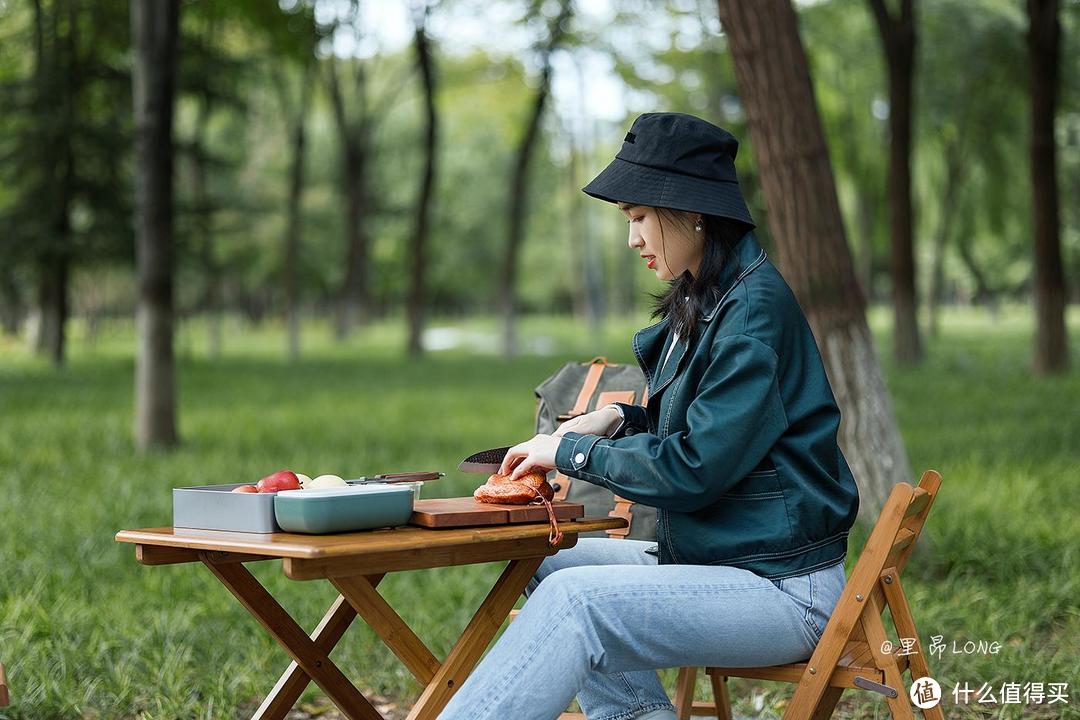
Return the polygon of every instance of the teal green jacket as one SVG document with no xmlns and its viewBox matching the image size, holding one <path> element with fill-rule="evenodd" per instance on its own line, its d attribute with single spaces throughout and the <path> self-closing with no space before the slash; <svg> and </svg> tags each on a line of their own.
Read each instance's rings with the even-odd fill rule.
<svg viewBox="0 0 1080 720">
<path fill-rule="evenodd" d="M 667 319 L 635 333 L 632 347 L 649 386 L 648 406 L 623 404 L 626 432 L 610 437 L 566 432 L 557 448 L 556 465 L 562 473 L 608 488 L 619 496 L 657 508 L 658 557 L 661 564 L 727 565 L 744 568 L 770 579 L 798 576 L 845 559 L 848 534 L 860 507 L 857 486 L 837 441 L 840 416 L 813 334 L 789 286 L 750 232 L 741 238 L 722 278 L 722 298 L 703 314 L 694 338 L 680 338 L 661 374 L 657 375 L 671 339 Z"/>
</svg>

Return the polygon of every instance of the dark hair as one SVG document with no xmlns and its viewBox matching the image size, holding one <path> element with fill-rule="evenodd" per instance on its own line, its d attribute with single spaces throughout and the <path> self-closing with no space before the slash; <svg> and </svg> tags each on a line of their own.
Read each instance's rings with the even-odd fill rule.
<svg viewBox="0 0 1080 720">
<path fill-rule="evenodd" d="M 705 308 L 709 308 L 718 301 L 723 290 L 719 285 L 722 269 L 734 258 L 734 249 L 739 240 L 750 228 L 745 224 L 736 220 L 712 215 L 703 215 L 704 250 L 702 259 L 696 276 L 687 271 L 670 282 L 667 291 L 651 295 L 654 301 L 652 317 L 669 318 L 671 328 L 678 332 L 681 338 L 691 338 L 697 327 L 698 317 Z M 686 221 L 683 213 L 666 208 L 656 208 L 662 239 L 664 232 L 664 218 L 675 224 Z"/>
</svg>

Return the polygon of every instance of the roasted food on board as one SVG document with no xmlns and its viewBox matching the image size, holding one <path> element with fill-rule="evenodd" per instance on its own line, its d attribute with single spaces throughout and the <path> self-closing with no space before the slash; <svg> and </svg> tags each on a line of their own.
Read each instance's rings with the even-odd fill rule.
<svg viewBox="0 0 1080 720">
<path fill-rule="evenodd" d="M 551 527 L 549 542 L 552 546 L 558 546 L 563 535 L 559 529 L 555 514 L 550 502 L 554 495 L 554 491 L 543 472 L 533 471 L 522 475 L 518 480 L 512 480 L 507 476 L 496 473 L 491 475 L 486 483 L 475 490 L 473 495 L 476 500 L 484 503 L 525 505 L 538 500 L 544 504 L 547 510 Z"/>
</svg>

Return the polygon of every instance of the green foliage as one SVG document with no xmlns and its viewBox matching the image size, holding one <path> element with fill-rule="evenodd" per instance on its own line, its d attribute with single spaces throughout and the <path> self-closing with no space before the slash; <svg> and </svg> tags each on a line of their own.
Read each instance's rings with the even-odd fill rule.
<svg viewBox="0 0 1080 720">
<path fill-rule="evenodd" d="M 183 446 L 177 453 L 137 456 L 131 444 L 131 326 L 104 326 L 92 351 L 84 349 L 78 324 L 70 368 L 63 374 L 1 345 L 0 488 L 4 519 L 0 532 L 0 645 L 16 704 L 0 718 L 218 718 L 240 716 L 235 709 L 264 695 L 289 659 L 219 583 L 200 566 L 140 567 L 130 546 L 113 542 L 117 529 L 169 525 L 172 487 L 253 479 L 280 467 L 348 475 L 408 469 L 443 469 L 449 476 L 424 487 L 426 497 L 466 495 L 478 479 L 453 470 L 464 454 L 529 436 L 533 426 L 533 387 L 567 360 L 600 354 L 630 362 L 629 334 L 647 320 L 638 316 L 594 337 L 581 325 L 559 318 L 525 318 L 522 336 L 551 339 L 554 356 L 527 355 L 512 363 L 473 352 L 481 337 L 496 337 L 493 319 L 460 324 L 467 346 L 404 364 L 398 357 L 403 331 L 400 322 L 376 323 L 339 346 L 326 326 L 310 327 L 304 341 L 309 356 L 293 367 L 280 358 L 281 328 L 229 322 L 229 335 L 242 339 L 218 361 L 208 361 L 199 325 L 183 325 L 178 336 Z M 926 367 L 909 371 L 885 368 L 913 468 L 941 470 L 944 484 L 928 525 L 932 554 L 914 559 L 904 578 L 925 645 L 937 633 L 948 639 L 1001 641 L 1000 655 L 948 655 L 930 662 L 935 677 L 947 689 L 955 682 L 1050 681 L 1075 683 L 1080 619 L 1076 611 L 1080 448 L 1076 445 L 1080 384 L 1076 376 L 1034 381 L 1028 371 L 1031 324 L 1028 312 L 1014 307 L 993 321 L 982 313 L 951 311 L 944 316 L 942 340 L 930 346 Z M 445 654 L 500 571 L 498 563 L 391 575 L 379 588 L 439 657 Z M 419 691 L 415 682 L 369 630 L 358 623 L 341 644 L 334 657 L 361 686 L 408 701 Z M 327 583 L 289 581 L 274 562 L 249 566 L 305 627 L 313 627 L 334 595 Z M 755 714 L 753 695 L 776 714 L 791 686 L 732 680 L 737 714 Z M 880 717 L 882 701 L 872 694 L 851 692 L 840 717 Z M 878 308 L 872 319 L 883 358 L 888 359 L 887 309 Z M 1076 718 L 1075 706 L 1054 705 L 1044 717 Z M 866 537 L 861 530 L 851 541 L 848 570 Z M 976 717 L 971 709 L 949 707 L 948 717 Z M 1010 706 L 999 717 L 1020 717 L 1018 706 Z"/>
</svg>

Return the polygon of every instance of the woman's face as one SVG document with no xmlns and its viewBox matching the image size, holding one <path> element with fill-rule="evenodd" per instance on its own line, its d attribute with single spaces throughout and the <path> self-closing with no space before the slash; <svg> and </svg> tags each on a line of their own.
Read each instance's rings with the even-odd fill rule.
<svg viewBox="0 0 1080 720">
<path fill-rule="evenodd" d="M 667 213 L 663 218 L 654 207 L 619 202 L 618 206 L 627 219 L 629 230 L 628 243 L 660 280 L 674 280 L 688 270 L 695 277 L 703 257 L 704 233 L 695 229 L 695 223 L 701 223 L 701 214 L 675 212 L 675 222 Z"/>
</svg>

